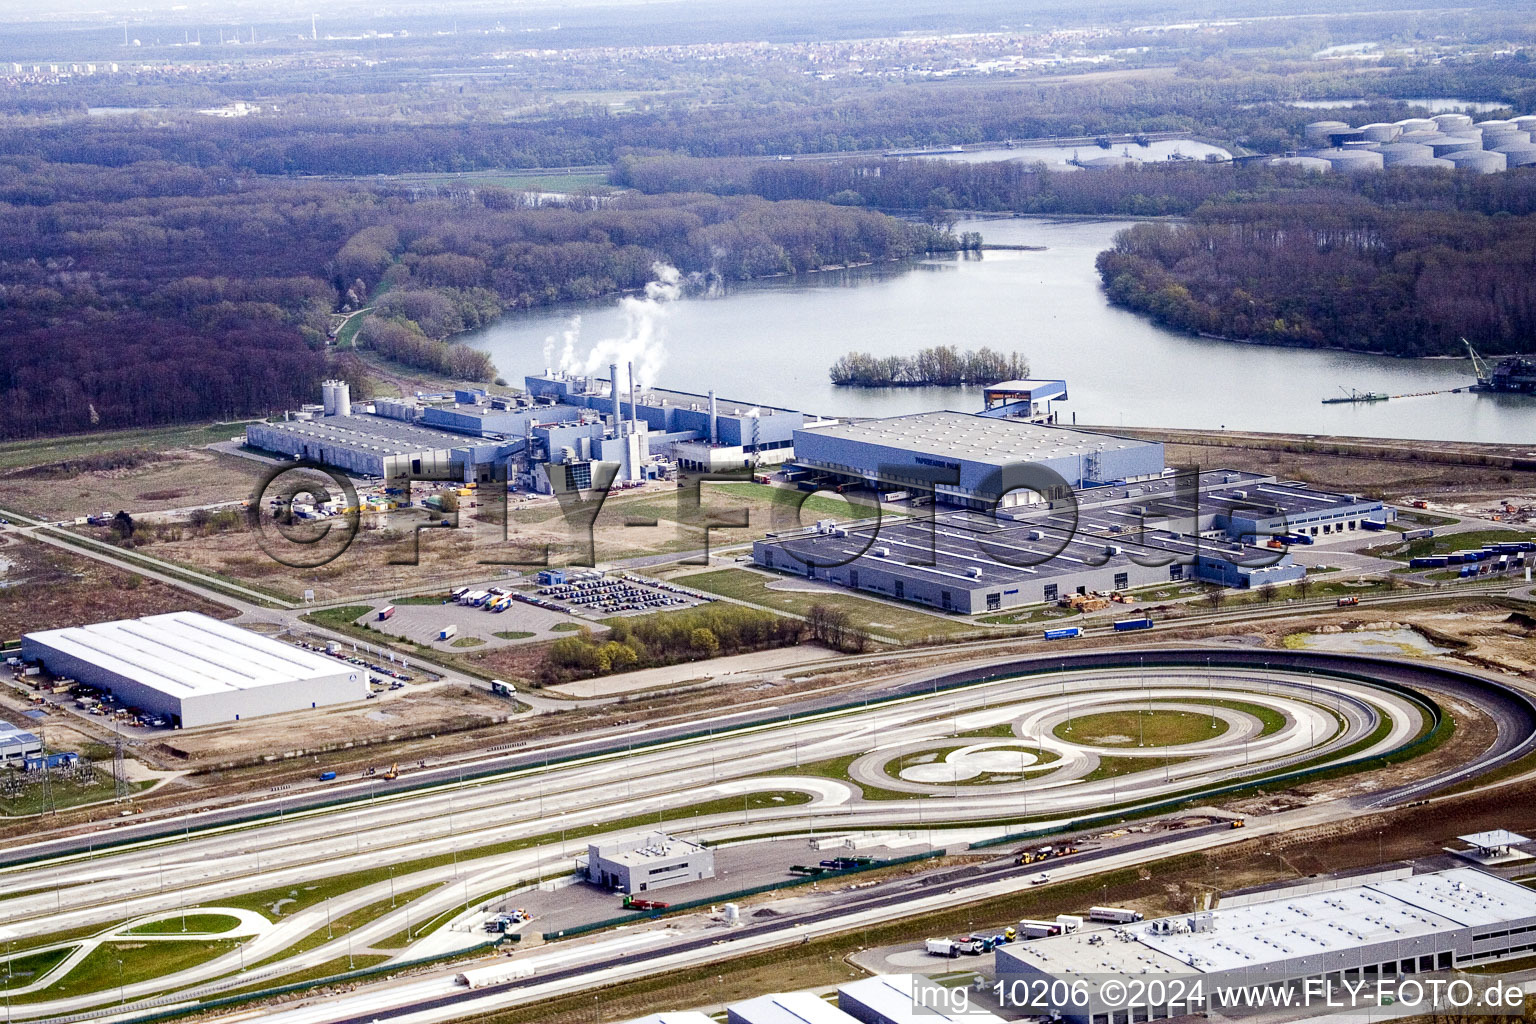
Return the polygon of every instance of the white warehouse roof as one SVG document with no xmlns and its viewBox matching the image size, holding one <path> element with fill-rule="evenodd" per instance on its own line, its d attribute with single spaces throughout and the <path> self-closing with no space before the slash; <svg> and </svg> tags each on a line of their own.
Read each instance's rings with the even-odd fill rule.
<svg viewBox="0 0 1536 1024">
<path fill-rule="evenodd" d="M 1005 465 L 1147 446 L 1149 442 L 1018 420 L 1006 420 L 952 411 L 939 411 L 828 425 L 808 424 L 804 429 L 817 435 L 921 452 L 938 451 L 951 458 L 988 464 Z"/>
<path fill-rule="evenodd" d="M 728 1006 L 728 1021 L 732 1024 L 858 1024 L 858 1020 L 810 992 L 801 991 L 763 996 Z"/>
<path fill-rule="evenodd" d="M 347 667 L 331 659 L 273 640 L 197 612 L 178 612 L 26 634 L 25 640 L 77 658 L 177 699 L 229 693 L 319 677 L 333 677 Z"/>
<path fill-rule="evenodd" d="M 1002 1024 L 1002 1018 L 982 1009 L 971 1007 L 968 990 L 962 986 L 957 990 L 965 1001 L 963 1005 L 952 1005 L 949 999 L 924 998 L 921 1006 L 914 1005 L 914 974 L 898 974 L 870 977 L 839 986 L 839 1007 L 868 1024 Z M 934 984 L 925 978 L 924 983 Z"/>
</svg>

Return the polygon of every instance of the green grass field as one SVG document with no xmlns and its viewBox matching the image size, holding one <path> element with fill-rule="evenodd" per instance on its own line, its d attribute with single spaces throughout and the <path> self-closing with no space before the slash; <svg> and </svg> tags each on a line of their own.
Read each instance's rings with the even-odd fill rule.
<svg viewBox="0 0 1536 1024">
<path fill-rule="evenodd" d="M 530 638 L 536 635 L 534 632 L 526 631 L 500 631 L 492 634 L 494 637 L 505 640 L 518 640 Z"/>
<path fill-rule="evenodd" d="M 0 443 L 0 470 L 65 461 L 135 449 L 165 451 L 179 448 L 198 447 L 244 435 L 244 421 L 236 423 L 128 430 L 64 436 L 50 439 L 45 443 L 31 440 Z"/>
<path fill-rule="evenodd" d="M 24 987 L 33 983 L 63 962 L 77 947 L 70 946 L 41 952 L 16 955 L 7 961 L 0 961 L 0 991 L 4 991 Z"/>
<path fill-rule="evenodd" d="M 1096 746 L 1174 746 L 1192 743 L 1218 736 L 1227 730 L 1226 721 L 1207 715 L 1156 707 L 1150 710 L 1139 709 L 1104 712 L 1078 716 L 1060 724 L 1053 731 L 1054 736 L 1070 742 Z"/>
<path fill-rule="evenodd" d="M 128 934 L 148 934 L 157 935 L 187 932 L 201 934 L 216 934 L 230 931 L 239 925 L 239 920 L 231 915 L 212 913 L 190 913 L 183 916 L 171 917 L 137 926 L 129 930 Z"/>
<path fill-rule="evenodd" d="M 945 618 L 878 602 L 838 591 L 806 591 L 769 589 L 767 584 L 782 579 L 743 569 L 729 568 L 676 577 L 678 584 L 803 617 L 817 604 L 847 611 L 853 624 L 873 634 L 908 643 L 932 638 L 948 638 L 977 632 L 976 627 L 962 620 Z"/>
<path fill-rule="evenodd" d="M 137 982 L 158 978 L 186 970 L 236 949 L 236 940 L 221 939 L 207 941 L 158 940 L 138 943 L 126 941 L 109 942 L 97 947 L 69 972 L 42 990 L 13 998 L 12 1002 L 37 1002 L 101 992 Z"/>
</svg>

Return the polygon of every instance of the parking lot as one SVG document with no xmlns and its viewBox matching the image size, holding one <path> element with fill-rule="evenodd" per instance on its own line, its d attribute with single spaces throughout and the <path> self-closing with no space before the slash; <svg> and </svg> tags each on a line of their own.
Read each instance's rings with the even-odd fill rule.
<svg viewBox="0 0 1536 1024">
<path fill-rule="evenodd" d="M 605 616 L 642 614 L 693 607 L 714 600 L 711 596 L 679 584 L 649 579 L 625 573 L 611 575 L 594 572 L 583 572 L 568 575 L 563 582 L 548 583 L 538 587 L 535 593 L 540 602 L 578 612 Z"/>
<path fill-rule="evenodd" d="M 394 614 L 388 620 L 378 620 L 377 613 L 385 604 L 378 604 L 367 616 L 357 619 L 358 625 L 367 624 L 377 631 L 441 649 L 452 648 L 456 640 L 471 637 L 483 640 L 483 644 L 461 645 L 484 649 L 511 644 L 556 639 L 567 634 L 575 624 L 601 632 L 607 628 L 597 623 L 573 619 L 569 614 L 515 601 L 501 611 L 452 603 L 424 605 L 396 605 Z M 439 638 L 441 631 L 450 625 L 458 628 L 455 636 L 445 640 Z"/>
</svg>

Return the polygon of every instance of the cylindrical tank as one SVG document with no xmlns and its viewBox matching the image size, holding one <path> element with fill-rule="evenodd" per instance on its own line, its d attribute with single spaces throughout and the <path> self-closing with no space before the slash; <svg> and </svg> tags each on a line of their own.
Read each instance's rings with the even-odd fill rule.
<svg viewBox="0 0 1536 1024">
<path fill-rule="evenodd" d="M 1508 167 L 1516 167 L 1536 165 L 1536 144 L 1530 143 L 1523 143 L 1501 147 L 1495 152 L 1500 152 L 1505 156 Z"/>
<path fill-rule="evenodd" d="M 1371 150 L 1361 149 L 1326 149 L 1307 154 L 1329 161 L 1334 171 L 1357 172 L 1380 170 L 1385 166 L 1382 154 Z"/>
<path fill-rule="evenodd" d="M 1328 146 L 1330 142 L 1329 136 L 1333 133 L 1339 131 L 1348 131 L 1350 126 L 1341 121 L 1331 120 L 1310 123 L 1303 128 L 1303 137 L 1307 145 L 1320 148 Z"/>
<path fill-rule="evenodd" d="M 335 403 L 337 416 L 350 416 L 352 412 L 350 402 L 350 385 L 344 381 L 335 381 Z"/>
<path fill-rule="evenodd" d="M 1433 157 L 1433 152 L 1430 147 L 1418 144 L 1397 142 L 1376 147 L 1376 151 L 1382 154 L 1386 166 L 1394 166 L 1408 160 Z"/>
<path fill-rule="evenodd" d="M 1452 170 L 1457 166 L 1449 160 L 1426 156 L 1424 157 L 1413 157 L 1402 161 L 1394 165 L 1395 169 L 1413 168 L 1420 169 L 1429 168 L 1433 169 Z"/>
<path fill-rule="evenodd" d="M 337 386 L 339 382 L 334 380 L 322 381 L 322 399 L 323 415 L 328 416 L 333 416 L 337 414 Z"/>
<path fill-rule="evenodd" d="M 1530 132 L 1536 132 L 1536 115 L 1524 115 L 1512 119 L 1516 127 L 1520 130 Z"/>
<path fill-rule="evenodd" d="M 1514 128 L 1485 130 L 1482 138 L 1483 148 L 1489 150 L 1500 150 L 1503 146 L 1529 142 L 1531 138 L 1530 133 Z"/>
<path fill-rule="evenodd" d="M 1468 115 L 1456 113 L 1436 114 L 1432 119 L 1442 131 L 1454 131 L 1459 129 L 1470 128 L 1473 124 L 1472 118 Z"/>
<path fill-rule="evenodd" d="M 1273 158 L 1269 163 L 1277 165 L 1297 167 L 1305 170 L 1323 173 L 1331 171 L 1333 165 L 1327 160 L 1312 156 L 1289 156 Z"/>
<path fill-rule="evenodd" d="M 1444 158 L 1455 164 L 1459 169 L 1474 171 L 1481 173 L 1495 173 L 1507 169 L 1506 154 L 1479 150 L 1469 150 L 1449 154 Z"/>
<path fill-rule="evenodd" d="M 1474 123 L 1474 127 L 1484 130 L 1503 128 L 1512 128 L 1516 127 L 1515 123 L 1511 120 L 1505 119 L 1490 119 Z"/>
<path fill-rule="evenodd" d="M 1417 131 L 1437 131 L 1438 127 L 1432 118 L 1405 118 L 1394 123 L 1404 132 Z"/>
<path fill-rule="evenodd" d="M 1377 122 L 1362 126 L 1360 130 L 1366 140 L 1383 143 L 1393 141 L 1403 130 L 1394 124 Z"/>
<path fill-rule="evenodd" d="M 1435 157 L 1445 157 L 1452 153 L 1467 151 L 1476 151 L 1481 149 L 1481 140 L 1457 136 L 1449 136 L 1443 140 L 1432 143 L 1430 147 Z"/>
</svg>

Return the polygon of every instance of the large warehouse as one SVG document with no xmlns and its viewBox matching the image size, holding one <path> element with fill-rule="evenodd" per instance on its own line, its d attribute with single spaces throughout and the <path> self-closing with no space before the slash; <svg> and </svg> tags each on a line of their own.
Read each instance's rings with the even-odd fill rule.
<svg viewBox="0 0 1536 1024">
<path fill-rule="evenodd" d="M 1357 982 L 1457 968 L 1536 948 L 1536 891 L 1471 867 L 1423 874 L 1395 871 L 1363 884 L 1333 889 L 1306 883 L 1238 907 L 1023 942 L 1000 949 L 995 956 L 999 980 L 1023 982 L 1031 991 L 1043 980 L 1045 992 L 1068 992 L 1080 978 L 1087 987 L 1087 1006 L 1067 1000 L 1040 1010 L 1054 1011 L 1075 1024 L 1121 1024 L 1187 1014 L 1204 1008 L 1162 1005 L 1109 1008 L 1101 1001 L 1099 983 L 1106 978 L 1202 979 L 1207 994 L 1222 986 L 1283 986 L 1311 979 Z"/>
<path fill-rule="evenodd" d="M 929 517 L 891 518 L 769 534 L 752 545 L 757 565 L 967 615 L 1059 600 L 1075 593 L 1129 589 L 1191 579 L 1244 588 L 1301 579 L 1305 570 L 1285 550 L 1269 547 L 1270 538 L 1297 532 L 1315 536 L 1357 533 L 1366 522 L 1386 523 L 1392 514 L 1381 501 L 1319 491 L 1248 473 L 1220 471 L 1199 474 L 1173 473 L 1136 484 L 1080 490 L 1063 499 L 989 512 L 956 509 Z"/>
<path fill-rule="evenodd" d="M 1030 500 L 1030 491 L 1040 486 L 1039 468 L 1047 469 L 1071 489 L 1116 481 L 1130 482 L 1159 477 L 1165 468 L 1162 444 L 1006 418 L 941 411 L 846 423 L 807 426 L 794 431 L 795 465 L 840 481 L 872 485 L 887 491 L 914 487 L 933 491 L 936 501 L 963 507 L 1009 506 Z"/>
<path fill-rule="evenodd" d="M 165 716 L 172 725 L 187 727 L 232 722 L 254 717 L 363 700 L 370 691 L 366 672 L 357 666 L 302 650 L 196 612 L 179 612 L 27 634 L 22 639 L 22 658 L 43 663 L 48 671 L 112 693 L 122 704 Z"/>
</svg>

